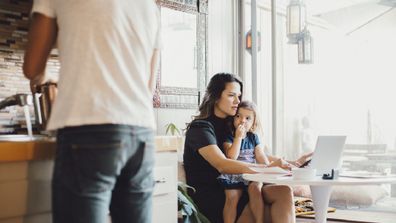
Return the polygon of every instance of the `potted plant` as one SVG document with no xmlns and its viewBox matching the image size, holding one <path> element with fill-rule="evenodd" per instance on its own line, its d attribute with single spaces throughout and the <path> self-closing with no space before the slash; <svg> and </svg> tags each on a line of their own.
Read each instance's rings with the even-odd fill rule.
<svg viewBox="0 0 396 223">
<path fill-rule="evenodd" d="M 171 122 L 165 125 L 166 128 L 165 133 L 166 135 L 171 134 L 173 136 L 178 135 L 176 136 L 180 136 L 181 135 L 181 131 L 179 129 L 174 123 Z"/>
<path fill-rule="evenodd" d="M 210 221 L 201 213 L 199 211 L 197 207 L 190 196 L 188 195 L 187 190 L 187 189 L 191 189 L 195 192 L 194 188 L 182 182 L 178 182 L 178 210 L 181 216 L 181 218 L 179 218 L 179 223 L 210 223 Z"/>
<path fill-rule="evenodd" d="M 177 141 L 177 149 L 180 156 L 182 156 L 183 152 L 184 142 L 184 137 L 182 131 L 173 123 L 171 122 L 165 125 L 166 130 L 165 131 L 166 136 L 167 135 L 170 135 L 175 137 Z"/>
</svg>

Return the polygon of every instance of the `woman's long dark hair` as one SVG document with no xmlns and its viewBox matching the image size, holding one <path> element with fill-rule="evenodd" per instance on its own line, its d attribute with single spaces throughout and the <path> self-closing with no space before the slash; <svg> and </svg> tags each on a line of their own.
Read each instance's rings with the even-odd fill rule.
<svg viewBox="0 0 396 223">
<path fill-rule="evenodd" d="M 199 113 L 198 115 L 193 117 L 194 120 L 199 119 L 205 119 L 214 114 L 214 108 L 216 103 L 218 99 L 220 99 L 222 93 L 225 89 L 227 83 L 236 82 L 240 85 L 240 89 L 242 93 L 243 91 L 243 84 L 242 82 L 236 75 L 228 73 L 217 73 L 211 78 L 209 83 L 206 89 L 202 102 L 199 107 Z M 239 99 L 242 100 L 242 94 Z M 187 130 L 189 126 L 189 124 L 188 123 Z"/>
</svg>

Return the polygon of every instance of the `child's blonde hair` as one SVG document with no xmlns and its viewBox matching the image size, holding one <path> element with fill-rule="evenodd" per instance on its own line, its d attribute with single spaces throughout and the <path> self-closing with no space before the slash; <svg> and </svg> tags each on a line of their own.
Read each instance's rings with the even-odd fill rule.
<svg viewBox="0 0 396 223">
<path fill-rule="evenodd" d="M 241 108 L 249 110 L 253 112 L 254 114 L 254 119 L 252 127 L 250 131 L 254 133 L 257 133 L 257 131 L 261 132 L 262 130 L 260 121 L 257 110 L 257 107 L 255 103 L 250 101 L 244 101 L 240 102 L 240 103 L 238 107 L 238 111 Z"/>
</svg>

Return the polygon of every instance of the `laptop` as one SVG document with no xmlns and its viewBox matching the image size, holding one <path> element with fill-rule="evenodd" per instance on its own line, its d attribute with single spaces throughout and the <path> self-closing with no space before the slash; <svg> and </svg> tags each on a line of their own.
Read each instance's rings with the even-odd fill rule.
<svg viewBox="0 0 396 223">
<path fill-rule="evenodd" d="M 324 174 L 330 174 L 332 169 L 340 169 L 342 163 L 342 159 L 341 159 L 346 139 L 346 136 L 318 136 L 314 152 L 309 167 L 315 169 L 316 169 L 316 174 L 321 176 Z"/>
</svg>

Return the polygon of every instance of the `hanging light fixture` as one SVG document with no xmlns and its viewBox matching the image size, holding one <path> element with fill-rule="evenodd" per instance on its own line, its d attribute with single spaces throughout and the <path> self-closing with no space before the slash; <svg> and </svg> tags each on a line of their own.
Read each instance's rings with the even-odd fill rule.
<svg viewBox="0 0 396 223">
<path fill-rule="evenodd" d="M 311 36 L 309 31 L 305 28 L 304 29 L 300 34 L 298 38 L 298 63 L 301 64 L 312 64 L 313 62 L 313 39 Z"/>
<path fill-rule="evenodd" d="M 246 37 L 246 49 L 247 49 L 249 53 L 251 53 L 252 45 L 252 33 L 251 29 L 247 32 Z M 260 52 L 261 50 L 261 32 L 259 31 L 257 31 L 257 51 Z"/>
<path fill-rule="evenodd" d="M 299 35 L 302 31 L 306 25 L 306 8 L 304 3 L 303 0 L 290 0 L 290 2 L 288 6 L 287 7 L 287 13 L 286 11 L 287 17 L 286 25 L 287 27 L 287 36 L 289 40 L 289 43 L 296 44 L 298 40 Z"/>
</svg>

